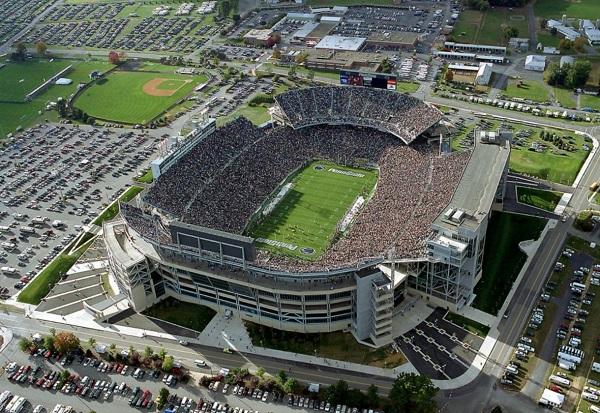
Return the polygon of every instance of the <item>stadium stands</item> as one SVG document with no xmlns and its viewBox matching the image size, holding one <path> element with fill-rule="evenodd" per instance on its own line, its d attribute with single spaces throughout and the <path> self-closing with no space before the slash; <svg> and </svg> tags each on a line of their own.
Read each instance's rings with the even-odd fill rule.
<svg viewBox="0 0 600 413">
<path fill-rule="evenodd" d="M 442 115 L 438 110 L 411 96 L 383 89 L 360 87 L 344 87 L 326 86 L 291 90 L 277 96 L 275 112 L 280 120 L 295 129 L 322 124 L 330 124 L 334 125 L 345 124 L 370 127 L 393 134 L 408 144 L 441 119 Z"/>
<path fill-rule="evenodd" d="M 380 170 L 376 192 L 358 216 L 346 235 L 332 246 L 318 261 L 306 262 L 264 253 L 259 254 L 256 264 L 291 271 L 312 271 L 346 266 L 383 256 L 393 248 L 396 256 L 405 258 L 423 255 L 425 242 L 435 218 L 448 204 L 470 156 L 469 152 L 441 156 L 432 148 L 424 144 L 407 146 L 389 134 L 374 129 L 349 126 L 313 126 L 295 130 L 289 127 L 261 130 L 251 125 L 247 120 L 240 118 L 217 131 L 202 141 L 157 180 L 144 199 L 147 203 L 184 222 L 227 232 L 241 234 L 252 216 L 268 196 L 273 193 L 290 173 L 314 159 L 323 159 L 346 164 L 366 163 L 377 165 Z M 130 226 L 146 237 L 166 241 L 168 233 L 159 222 L 132 207 L 123 209 L 124 217 Z M 306 105 L 307 111 L 317 111 L 321 101 L 314 105 Z M 342 101 L 332 100 L 339 107 Z"/>
</svg>

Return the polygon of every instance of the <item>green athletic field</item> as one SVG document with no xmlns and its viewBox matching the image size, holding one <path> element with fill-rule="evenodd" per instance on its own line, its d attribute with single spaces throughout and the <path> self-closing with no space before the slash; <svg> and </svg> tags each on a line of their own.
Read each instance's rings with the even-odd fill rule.
<svg viewBox="0 0 600 413">
<path fill-rule="evenodd" d="M 69 85 L 53 85 L 43 93 L 39 95 L 30 102 L 8 103 L 0 102 L 0 140 L 10 133 L 14 133 L 18 128 L 23 129 L 42 122 L 58 120 L 58 114 L 55 110 L 49 111 L 45 111 L 45 107 L 48 102 L 56 102 L 59 97 L 67 98 L 75 92 L 79 83 L 86 83 L 90 81 L 89 74 L 94 70 L 105 72 L 114 67 L 114 66 L 104 61 L 94 61 L 62 60 L 64 65 L 72 65 L 73 69 L 66 76 L 74 81 Z M 0 73 L 13 65 L 18 67 L 23 64 L 17 63 L 8 63 L 6 68 L 0 69 Z"/>
<path fill-rule="evenodd" d="M 56 60 L 52 61 L 41 59 L 30 59 L 23 62 L 15 63 L 9 63 L 0 69 L 0 101 L 9 102 L 23 102 L 27 94 L 42 84 L 48 79 L 68 66 L 70 62 L 63 60 Z"/>
<path fill-rule="evenodd" d="M 203 75 L 190 76 L 171 73 L 156 73 L 136 71 L 116 71 L 87 89 L 75 100 L 75 106 L 94 118 L 130 124 L 145 124 L 157 117 L 178 101 L 190 94 L 197 85 L 206 82 L 207 78 Z M 158 93 L 171 90 L 175 92 L 170 96 L 162 96 L 152 95 L 143 90 L 145 84 L 159 78 L 168 80 L 157 85 L 155 89 Z"/>
<path fill-rule="evenodd" d="M 315 161 L 298 172 L 292 179 L 293 187 L 266 218 L 247 231 L 253 237 L 283 242 L 298 247 L 294 250 L 259 242 L 260 247 L 275 253 L 311 260 L 316 259 L 326 251 L 336 233 L 337 226 L 352 206 L 359 195 L 367 198 L 375 186 L 378 174 L 377 170 L 367 170 L 347 167 L 324 161 Z M 360 177 L 331 172 L 331 168 L 340 170 L 353 172 L 365 175 Z M 315 253 L 307 254 L 302 252 L 302 248 L 313 248 Z M 323 166 L 319 171 L 317 166 Z"/>
<path fill-rule="evenodd" d="M 598 9 L 598 0 L 536 0 L 534 4 L 534 12 L 537 17 L 551 18 L 560 19 L 564 13 L 570 18 L 581 18 L 594 20 L 600 17 L 600 13 Z"/>
</svg>

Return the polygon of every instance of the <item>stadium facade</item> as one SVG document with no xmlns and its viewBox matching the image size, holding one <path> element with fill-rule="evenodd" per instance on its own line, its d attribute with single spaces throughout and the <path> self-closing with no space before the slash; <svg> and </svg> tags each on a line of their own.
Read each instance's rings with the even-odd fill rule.
<svg viewBox="0 0 600 413">
<path fill-rule="evenodd" d="M 444 204 L 429 225 L 419 253 L 404 257 L 393 247 L 377 256 L 369 256 L 346 265 L 301 269 L 270 264 L 258 258 L 261 254 L 252 238 L 242 234 L 208 227 L 169 213 L 151 202 L 158 189 L 154 186 L 130 203 L 121 205 L 121 213 L 114 221 L 104 223 L 103 231 L 110 269 L 133 308 L 139 312 L 168 296 L 208 306 L 216 310 L 230 309 L 238 313 L 242 319 L 283 330 L 310 333 L 350 330 L 358 340 L 374 346 L 387 345 L 392 339 L 392 317 L 407 292 L 454 311 L 472 302 L 475 284 L 480 280 L 487 225 L 492 204 L 502 198 L 510 148 L 509 139 L 499 136 L 478 138 L 448 202 Z M 394 122 L 392 112 L 370 122 L 366 116 L 331 116 L 335 101 L 322 117 L 311 115 L 309 120 L 285 97 L 279 97 L 274 109 L 279 121 L 292 128 L 309 128 L 317 124 L 349 124 L 385 130 L 409 144 L 420 140 L 423 132 L 442 119 L 438 111 L 420 102 L 401 102 L 408 114 Z M 215 132 L 214 121 L 210 120 L 197 126 L 187 139 L 174 145 L 174 149 L 153 163 L 152 169 L 158 180 L 194 146 Z M 364 105 L 367 99 L 357 87 L 340 87 L 311 91 L 335 98 L 336 89 L 348 89 Z M 415 105 L 423 115 L 419 127 L 411 126 L 405 116 L 414 116 Z M 396 99 L 396 92 L 382 91 L 383 95 L 374 98 Z"/>
</svg>

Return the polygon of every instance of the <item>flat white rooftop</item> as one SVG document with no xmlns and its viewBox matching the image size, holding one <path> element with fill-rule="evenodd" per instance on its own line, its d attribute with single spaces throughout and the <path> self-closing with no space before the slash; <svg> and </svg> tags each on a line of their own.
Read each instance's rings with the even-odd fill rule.
<svg viewBox="0 0 600 413">
<path fill-rule="evenodd" d="M 327 35 L 314 47 L 317 49 L 330 49 L 335 50 L 358 51 L 362 47 L 366 40 L 366 38 L 362 37 L 350 37 L 335 35 Z"/>
</svg>

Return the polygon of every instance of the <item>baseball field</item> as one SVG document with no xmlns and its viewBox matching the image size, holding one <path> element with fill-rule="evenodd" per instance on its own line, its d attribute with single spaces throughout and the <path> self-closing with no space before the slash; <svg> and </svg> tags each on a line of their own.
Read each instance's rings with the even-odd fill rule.
<svg viewBox="0 0 600 413">
<path fill-rule="evenodd" d="M 171 106 L 191 93 L 196 86 L 205 82 L 207 78 L 203 75 L 190 76 L 164 72 L 124 71 L 115 71 L 88 88 L 76 99 L 74 105 L 91 116 L 99 119 L 129 124 L 146 124 L 162 114 Z"/>
</svg>

